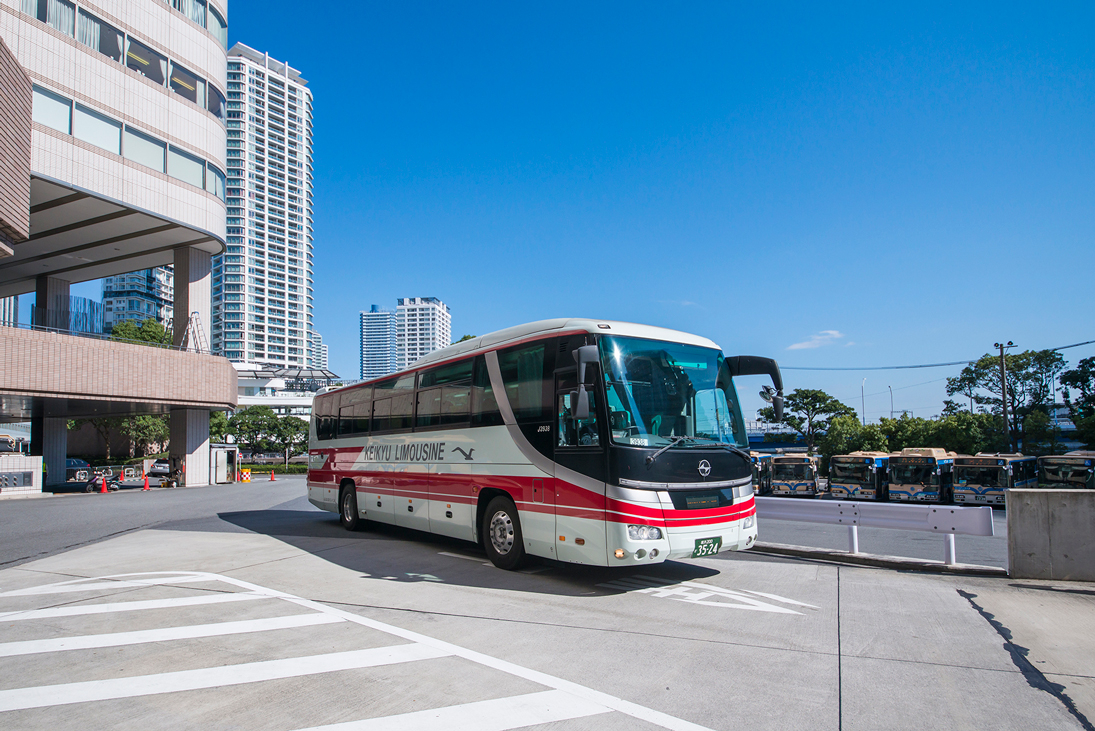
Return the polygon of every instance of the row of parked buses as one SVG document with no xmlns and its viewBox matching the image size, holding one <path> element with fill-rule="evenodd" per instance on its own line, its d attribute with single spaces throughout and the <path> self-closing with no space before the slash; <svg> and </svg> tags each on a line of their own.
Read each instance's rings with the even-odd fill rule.
<svg viewBox="0 0 1095 731">
<path fill-rule="evenodd" d="M 960 455 L 937 448 L 906 448 L 899 453 L 863 452 L 832 456 L 829 467 L 828 495 L 840 499 L 992 505 L 1004 505 L 1004 490 L 1011 488 L 1064 488 L 1095 489 L 1095 451 L 1076 451 L 1061 455 L 1037 457 L 1002 453 L 979 453 L 974 456 Z M 757 492 L 762 495 L 815 497 L 824 491 L 819 487 L 817 456 L 795 455 L 774 455 L 752 452 L 754 482 Z"/>
</svg>

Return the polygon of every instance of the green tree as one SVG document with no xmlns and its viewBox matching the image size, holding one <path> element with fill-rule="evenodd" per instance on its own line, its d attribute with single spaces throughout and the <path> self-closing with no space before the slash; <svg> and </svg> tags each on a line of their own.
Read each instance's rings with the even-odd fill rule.
<svg viewBox="0 0 1095 731">
<path fill-rule="evenodd" d="M 92 418 L 80 418 L 75 420 L 70 423 L 70 429 L 79 429 L 86 424 L 90 425 L 105 447 L 105 459 L 109 463 L 111 459 L 111 442 L 110 438 L 112 433 L 121 428 L 125 420 L 123 417 L 96 417 Z"/>
<path fill-rule="evenodd" d="M 821 390 L 813 389 L 796 389 L 785 397 L 784 414 L 783 423 L 802 436 L 808 448 L 813 448 L 816 444 L 819 433 L 825 432 L 834 418 L 844 415 L 855 415 L 853 409 Z M 766 407 L 759 410 L 760 415 L 767 421 L 776 422 L 773 407 Z"/>
<path fill-rule="evenodd" d="M 240 409 L 228 420 L 229 428 L 227 433 L 232 434 L 242 449 L 255 453 L 269 451 L 279 428 L 279 418 L 269 406 L 251 406 Z"/>
<path fill-rule="evenodd" d="M 462 342 L 473 339 L 478 336 L 474 335 L 466 334 L 460 338 L 457 342 Z"/>
<path fill-rule="evenodd" d="M 935 423 L 931 420 L 902 414 L 899 418 L 880 418 L 880 428 L 886 438 L 890 452 L 898 452 L 907 447 L 911 448 L 941 446 L 934 444 L 935 438 Z"/>
<path fill-rule="evenodd" d="M 152 445 L 162 445 L 168 442 L 170 435 L 169 421 L 167 416 L 159 415 L 140 415 L 125 418 L 118 429 L 130 439 L 132 452 L 140 453 L 130 455 L 144 457 L 150 454 Z"/>
<path fill-rule="evenodd" d="M 287 468 L 290 458 L 303 452 L 307 446 L 309 423 L 296 416 L 287 416 L 278 420 L 278 424 L 270 438 L 271 442 L 277 445 L 284 455 L 284 463 Z"/>
<path fill-rule="evenodd" d="M 111 332 L 111 339 L 119 341 L 132 341 L 161 346 L 172 344 L 172 332 L 151 317 L 138 324 L 135 320 L 125 320 L 114 325 Z"/>
<path fill-rule="evenodd" d="M 225 412 L 219 411 L 213 411 L 210 415 L 210 440 L 214 443 L 224 443 L 226 435 L 229 431 L 229 421 Z"/>
<path fill-rule="evenodd" d="M 1024 441 L 1025 417 L 1035 410 L 1046 410 L 1052 397 L 1052 385 L 1056 376 L 1068 365 L 1059 352 L 1051 350 L 1029 351 L 1004 356 L 1007 373 L 1008 441 L 1013 445 Z M 947 396 L 959 394 L 971 400 L 971 412 L 974 402 L 1001 416 L 1003 402 L 998 355 L 987 354 L 963 369 L 960 375 L 947 380 Z"/>
<path fill-rule="evenodd" d="M 1060 383 L 1064 388 L 1064 399 L 1069 408 L 1071 417 L 1077 428 L 1077 435 L 1087 448 L 1095 450 L 1095 357 L 1088 357 L 1079 361 L 1076 368 L 1063 372 L 1060 376 Z"/>
<path fill-rule="evenodd" d="M 888 451 L 888 443 L 880 425 L 876 424 L 863 425 L 854 414 L 843 414 L 832 419 L 826 432 L 818 438 L 818 445 L 821 457 L 821 471 L 827 475 L 829 461 L 832 456 L 846 454 L 856 451 Z"/>
<path fill-rule="evenodd" d="M 1065 448 L 1061 441 L 1061 430 L 1052 420 L 1048 413 L 1044 411 L 1036 410 L 1027 415 L 1024 426 L 1025 439 L 1022 450 L 1024 454 L 1040 456 L 1054 454 L 1062 454 Z"/>
</svg>

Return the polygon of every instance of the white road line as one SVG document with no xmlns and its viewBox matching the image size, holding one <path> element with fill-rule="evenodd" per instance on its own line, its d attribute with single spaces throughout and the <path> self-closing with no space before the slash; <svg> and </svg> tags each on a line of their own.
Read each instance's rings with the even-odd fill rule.
<svg viewBox="0 0 1095 731">
<path fill-rule="evenodd" d="M 244 684 L 279 679 L 437 658 L 451 654 L 441 649 L 418 643 L 407 644 L 353 651 L 172 672 L 167 673 L 45 686 L 0 690 L 0 712 L 193 690 Z"/>
<path fill-rule="evenodd" d="M 784 603 L 810 608 L 815 609 L 819 609 L 819 607 L 805 603 L 800 602 L 769 593 L 747 590 L 742 589 L 746 592 Z"/>
<path fill-rule="evenodd" d="M 151 579 L 137 580 L 107 581 L 83 579 L 5 592 L 0 594 L 0 598 L 66 593 L 112 589 L 142 587 L 166 584 L 206 582 L 215 580 L 206 577 L 196 576 L 174 576 Z"/>
<path fill-rule="evenodd" d="M 439 552 L 438 555 L 463 559 L 481 562 L 483 557 L 477 557 L 448 552 Z"/>
<path fill-rule="evenodd" d="M 6 622 L 99 614 L 201 605 L 264 599 L 272 598 L 269 593 L 239 592 L 214 594 L 166 599 L 66 606 L 34 610 L 14 611 L 0 613 L 0 621 Z"/>
<path fill-rule="evenodd" d="M 215 623 L 116 633 L 109 633 L 13 642 L 0 644 L 0 657 L 5 657 L 63 651 L 122 646 L 185 639 L 231 635 L 337 623 L 342 623 L 343 619 L 319 613 L 305 614 L 250 620 Z"/>
<path fill-rule="evenodd" d="M 559 690 L 552 690 L 506 698 L 483 701 L 389 716 L 334 724 L 306 729 L 300 731 L 434 731 L 439 728 L 448 731 L 504 731 L 535 725 L 557 722 L 611 712 L 612 709 Z"/>
</svg>

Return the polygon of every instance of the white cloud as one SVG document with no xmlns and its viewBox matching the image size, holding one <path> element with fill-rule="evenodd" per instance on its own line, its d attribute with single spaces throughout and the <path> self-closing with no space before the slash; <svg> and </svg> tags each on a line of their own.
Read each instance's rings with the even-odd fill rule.
<svg viewBox="0 0 1095 731">
<path fill-rule="evenodd" d="M 835 330 L 823 330 L 818 333 L 813 335 L 806 341 L 793 344 L 787 347 L 788 350 L 813 349 L 832 344 L 846 336 Z"/>
</svg>

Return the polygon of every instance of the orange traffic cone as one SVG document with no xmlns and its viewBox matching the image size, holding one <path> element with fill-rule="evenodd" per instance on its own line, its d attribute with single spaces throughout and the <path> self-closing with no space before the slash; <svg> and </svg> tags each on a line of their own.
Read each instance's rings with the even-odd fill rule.
<svg viewBox="0 0 1095 731">
<path fill-rule="evenodd" d="M 275 481 L 274 472 L 274 471 L 272 468 L 270 475 L 270 481 Z"/>
<path fill-rule="evenodd" d="M 144 485 L 142 491 L 150 491 L 149 482 L 148 477 L 146 472 L 144 475 Z"/>
<path fill-rule="evenodd" d="M 102 477 L 102 484 L 100 492 L 101 494 L 105 494 L 108 492 L 106 476 L 104 474 Z"/>
</svg>

